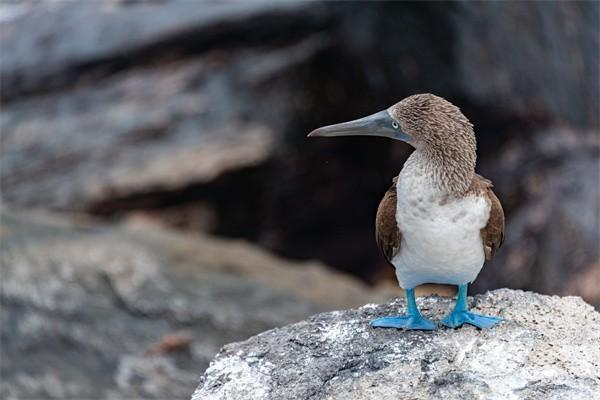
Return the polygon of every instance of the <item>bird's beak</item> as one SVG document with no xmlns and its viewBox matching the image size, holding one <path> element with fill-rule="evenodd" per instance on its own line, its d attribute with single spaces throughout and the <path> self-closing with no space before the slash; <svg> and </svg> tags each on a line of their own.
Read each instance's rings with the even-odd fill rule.
<svg viewBox="0 0 600 400">
<path fill-rule="evenodd" d="M 326 126 L 316 129 L 309 133 L 308 137 L 313 137 L 320 136 L 325 137 L 348 136 L 381 136 L 404 141 L 408 143 L 412 142 L 412 137 L 403 132 L 399 126 L 398 122 L 391 117 L 387 110 L 385 110 L 366 117 L 333 125 Z"/>
</svg>

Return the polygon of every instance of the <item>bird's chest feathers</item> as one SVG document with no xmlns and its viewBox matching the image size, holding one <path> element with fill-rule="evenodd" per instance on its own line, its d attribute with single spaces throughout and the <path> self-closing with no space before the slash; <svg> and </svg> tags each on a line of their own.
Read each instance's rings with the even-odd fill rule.
<svg viewBox="0 0 600 400">
<path fill-rule="evenodd" d="M 403 235 L 407 235 L 423 233 L 437 236 L 448 234 L 474 231 L 479 232 L 485 225 L 489 216 L 490 206 L 484 197 L 473 195 L 457 198 L 453 196 L 441 193 L 430 185 L 426 176 L 421 175 L 406 177 L 401 174 L 397 184 L 397 209 L 396 218 Z"/>
<path fill-rule="evenodd" d="M 463 283 L 474 279 L 483 265 L 484 255 L 480 230 L 486 225 L 491 207 L 484 197 L 473 195 L 457 197 L 441 193 L 431 182 L 427 174 L 419 172 L 409 173 L 402 171 L 397 182 L 397 203 L 396 218 L 402 237 L 401 249 L 394 263 L 399 280 L 404 280 L 409 286 L 426 282 L 437 283 Z"/>
</svg>

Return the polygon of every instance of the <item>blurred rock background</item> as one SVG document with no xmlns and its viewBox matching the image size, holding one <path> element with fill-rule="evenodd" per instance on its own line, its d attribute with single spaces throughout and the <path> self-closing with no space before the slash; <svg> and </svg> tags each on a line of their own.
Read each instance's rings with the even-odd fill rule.
<svg viewBox="0 0 600 400">
<path fill-rule="evenodd" d="M 600 177 L 599 96 L 600 2 L 333 2 L 152 0 L 4 1 L 0 6 L 0 179 L 2 195 L 2 395 L 10 397 L 187 397 L 193 390 L 197 376 L 222 344 L 329 309 L 348 307 L 397 295 L 390 270 L 378 253 L 373 237 L 373 221 L 378 202 L 412 149 L 383 139 L 305 140 L 312 128 L 376 112 L 412 93 L 433 92 L 456 103 L 475 125 L 479 146 L 478 172 L 493 180 L 507 216 L 506 244 L 475 282 L 476 292 L 504 286 L 560 295 L 579 295 L 596 306 L 600 305 Z"/>
</svg>

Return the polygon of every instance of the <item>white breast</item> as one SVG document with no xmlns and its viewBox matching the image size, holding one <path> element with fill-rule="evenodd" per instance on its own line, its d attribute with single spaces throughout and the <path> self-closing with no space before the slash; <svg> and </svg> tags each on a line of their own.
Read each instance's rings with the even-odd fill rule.
<svg viewBox="0 0 600 400">
<path fill-rule="evenodd" d="M 460 198 L 451 197 L 441 193 L 432 186 L 428 177 L 423 174 L 411 174 L 402 171 L 397 182 L 397 207 L 396 218 L 402 237 L 400 251 L 392 261 L 400 285 L 404 288 L 412 288 L 423 283 L 460 284 L 471 282 L 476 278 L 483 265 L 485 258 L 480 231 L 487 223 L 491 207 L 486 198 L 473 195 Z"/>
</svg>

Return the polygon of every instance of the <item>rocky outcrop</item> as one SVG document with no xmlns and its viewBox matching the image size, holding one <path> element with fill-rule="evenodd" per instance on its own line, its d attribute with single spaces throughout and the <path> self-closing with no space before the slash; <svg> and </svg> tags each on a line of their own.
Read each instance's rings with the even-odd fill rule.
<svg viewBox="0 0 600 400">
<path fill-rule="evenodd" d="M 103 226 L 84 220 L 73 221 L 29 211 L 5 211 L 1 213 L 0 255 L 2 280 L 0 326 L 2 352 L 0 394 L 1 398 L 187 398 L 195 387 L 197 371 L 204 369 L 223 343 L 244 339 L 256 333 L 302 319 L 317 312 L 380 300 L 387 296 L 373 291 L 351 278 L 329 271 L 319 263 L 298 263 L 282 260 L 244 242 L 212 239 L 204 236 L 185 237 L 137 222 L 128 228 Z"/>
<path fill-rule="evenodd" d="M 281 119 L 286 119 L 289 103 L 282 100 L 285 93 L 274 92 L 274 99 L 258 87 L 263 82 L 290 71 L 327 47 L 327 40 L 314 31 L 298 28 L 297 36 L 282 35 L 286 45 L 257 46 L 253 39 L 244 40 L 246 30 L 260 29 L 264 17 L 279 12 L 291 27 L 298 25 L 299 9 L 286 2 L 268 5 L 264 2 L 238 3 L 226 6 L 218 3 L 197 7 L 189 2 L 173 0 L 164 5 L 143 3 L 126 6 L 115 2 L 86 2 L 71 4 L 39 5 L 14 16 L 13 20 L 5 21 L 1 44 L 6 60 L 2 64 L 3 94 L 9 103 L 3 107 L 2 129 L 2 181 L 6 200 L 13 204 L 59 210 L 86 210 L 103 201 L 152 192 L 178 190 L 193 184 L 204 184 L 229 171 L 251 167 L 263 163 L 272 156 L 276 133 L 275 127 L 260 118 L 264 111 L 254 109 L 260 94 L 262 104 Z M 240 42 L 227 49 L 218 48 L 228 34 L 239 38 Z M 283 28 L 272 25 L 272 35 Z M 51 83 L 65 77 L 74 81 Z M 19 89 L 19 84 L 33 89 Z"/>
<path fill-rule="evenodd" d="M 283 399 L 432 399 L 503 399 L 512 398 L 535 399 L 570 399 L 597 398 L 600 388 L 599 360 L 600 314 L 579 298 L 547 296 L 526 292 L 501 289 L 471 298 L 469 303 L 476 311 L 501 316 L 506 320 L 493 329 L 482 331 L 468 326 L 456 330 L 443 328 L 429 332 L 372 329 L 369 325 L 371 318 L 397 313 L 406 303 L 398 299 L 383 305 L 370 304 L 355 310 L 339 311 L 317 315 L 305 321 L 260 334 L 244 342 L 227 345 L 211 363 L 193 396 L 192 400 Z M 425 314 L 437 319 L 450 310 L 453 301 L 447 298 L 429 297 L 418 299 L 418 303 Z"/>
</svg>

